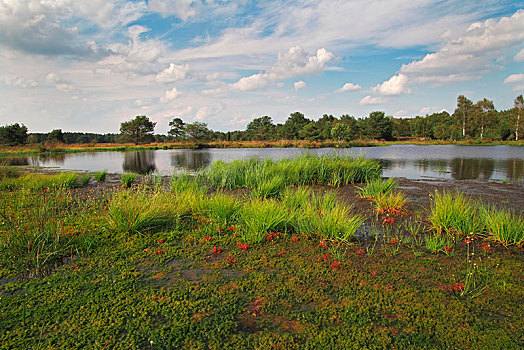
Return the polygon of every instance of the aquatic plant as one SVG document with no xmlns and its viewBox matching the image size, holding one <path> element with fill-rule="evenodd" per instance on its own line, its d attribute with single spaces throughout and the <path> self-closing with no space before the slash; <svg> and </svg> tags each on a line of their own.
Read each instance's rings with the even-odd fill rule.
<svg viewBox="0 0 524 350">
<path fill-rule="evenodd" d="M 106 170 L 102 170 L 104 171 L 96 172 L 95 171 L 94 177 L 97 182 L 104 182 L 106 180 L 107 172 Z"/>
<path fill-rule="evenodd" d="M 373 199 L 387 195 L 391 193 L 398 187 L 398 181 L 394 178 L 390 178 L 386 180 L 377 179 L 370 181 L 363 187 L 356 187 L 360 197 L 364 198 Z"/>
<path fill-rule="evenodd" d="M 505 245 L 521 245 L 524 241 L 524 215 L 519 215 L 509 210 L 497 209 L 496 207 L 487 205 L 479 205 L 479 213 L 482 221 L 487 231 L 488 236 L 492 239 Z"/>
<path fill-rule="evenodd" d="M 271 231 L 277 231 L 286 230 L 286 226 L 285 223 L 288 215 L 285 210 L 283 210 L 281 203 L 271 199 L 263 200 L 253 199 L 245 203 L 245 204 L 240 212 L 239 220 L 240 226 L 240 234 L 243 240 L 248 243 L 261 242 L 266 234 Z"/>
<path fill-rule="evenodd" d="M 404 212 L 404 208 L 407 202 L 407 198 L 405 194 L 401 192 L 391 192 L 386 194 L 380 195 L 375 198 L 375 208 L 378 213 L 398 214 Z"/>
<path fill-rule="evenodd" d="M 122 185 L 127 188 L 130 188 L 135 181 L 136 180 L 137 174 L 131 173 L 123 173 L 121 177 Z"/>
</svg>

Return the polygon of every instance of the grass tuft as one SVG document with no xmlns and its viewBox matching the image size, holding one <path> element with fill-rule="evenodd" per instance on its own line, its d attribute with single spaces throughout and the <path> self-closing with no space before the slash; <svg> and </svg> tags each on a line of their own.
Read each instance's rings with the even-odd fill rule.
<svg viewBox="0 0 524 350">
<path fill-rule="evenodd" d="M 481 205 L 479 209 L 480 216 L 490 238 L 505 245 L 521 245 L 524 241 L 524 217 L 510 211 L 498 209 L 494 207 L 485 205 Z"/>
<path fill-rule="evenodd" d="M 432 197 L 432 205 L 429 220 L 433 228 L 440 234 L 452 234 L 456 233 L 469 235 L 474 234 L 481 234 L 484 228 L 484 224 L 478 215 L 478 211 L 475 203 L 461 193 L 457 192 L 453 194 L 445 191 L 441 193 L 436 191 Z"/>
</svg>

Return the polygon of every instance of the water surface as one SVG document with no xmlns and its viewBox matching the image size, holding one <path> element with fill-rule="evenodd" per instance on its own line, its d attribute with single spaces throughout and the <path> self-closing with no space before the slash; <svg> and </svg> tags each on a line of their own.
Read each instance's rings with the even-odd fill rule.
<svg viewBox="0 0 524 350">
<path fill-rule="evenodd" d="M 92 152 L 20 157 L 17 162 L 29 165 L 81 171 L 107 171 L 113 173 L 133 172 L 142 173 L 156 172 L 166 174 L 187 170 L 194 171 L 205 167 L 216 160 L 230 161 L 255 157 L 262 159 L 268 158 L 275 160 L 294 157 L 304 153 L 321 155 L 337 153 L 343 155 L 362 155 L 368 158 L 379 160 L 383 166 L 383 177 L 404 177 L 412 179 L 431 178 L 439 178 L 497 180 L 520 180 L 524 175 L 524 148 L 517 146 L 472 146 L 450 145 L 392 145 L 381 147 L 358 147 L 341 149 L 327 148 L 312 149 L 292 148 L 257 148 L 182 150 L 154 150 L 119 152 Z"/>
</svg>

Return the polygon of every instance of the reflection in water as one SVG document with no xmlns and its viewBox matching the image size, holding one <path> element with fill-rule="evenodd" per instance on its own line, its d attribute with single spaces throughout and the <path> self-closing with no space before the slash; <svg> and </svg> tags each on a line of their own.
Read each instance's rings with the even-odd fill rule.
<svg viewBox="0 0 524 350">
<path fill-rule="evenodd" d="M 508 159 L 503 161 L 504 166 L 506 170 L 506 178 L 512 180 L 517 180 L 523 177 L 524 175 L 524 160 L 522 159 Z"/>
<path fill-rule="evenodd" d="M 479 179 L 481 174 L 484 180 L 489 180 L 492 176 L 495 168 L 495 164 L 494 160 L 488 159 L 477 159 L 459 158 L 455 158 L 450 161 L 450 166 L 452 174 L 453 179 L 459 180 L 474 179 Z"/>
<path fill-rule="evenodd" d="M 0 160 L 0 165 L 4 164 L 10 166 L 18 166 L 29 165 L 29 159 L 28 157 L 16 156 L 10 156 Z"/>
<path fill-rule="evenodd" d="M 171 154 L 171 165 L 176 168 L 181 168 L 189 170 L 197 170 L 207 166 L 211 163 L 211 156 L 209 151 L 203 150 L 204 151 L 199 151 Z"/>
<path fill-rule="evenodd" d="M 150 150 L 145 151 L 135 151 L 125 152 L 124 157 L 123 169 L 128 172 L 132 172 L 140 174 L 147 174 L 156 171 L 155 160 L 155 155 L 154 151 Z"/>
<path fill-rule="evenodd" d="M 56 153 L 52 154 L 44 154 L 38 155 L 38 161 L 42 163 L 53 162 L 59 164 L 63 164 L 66 157 L 66 153 Z"/>
</svg>

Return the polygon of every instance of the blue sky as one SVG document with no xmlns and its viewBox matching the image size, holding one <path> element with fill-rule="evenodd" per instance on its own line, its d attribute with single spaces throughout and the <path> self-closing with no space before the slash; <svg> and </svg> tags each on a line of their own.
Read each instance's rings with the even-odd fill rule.
<svg viewBox="0 0 524 350">
<path fill-rule="evenodd" d="M 157 122 L 156 133 L 167 133 L 169 121 L 178 116 L 187 122 L 206 122 L 211 129 L 223 131 L 243 129 L 254 118 L 269 114 L 275 123 L 283 123 L 293 111 L 300 111 L 315 120 L 324 114 L 366 116 L 373 110 L 383 110 L 389 115 L 408 117 L 447 110 L 452 113 L 459 93 L 475 101 L 486 98 L 493 100 L 497 109 L 511 108 L 515 97 L 524 92 L 524 1 L 417 0 L 248 1 L 138 0 L 0 0 L 0 124 L 25 123 L 31 132 L 47 132 L 57 127 L 65 131 L 118 132 L 120 123 L 144 114 Z"/>
</svg>

